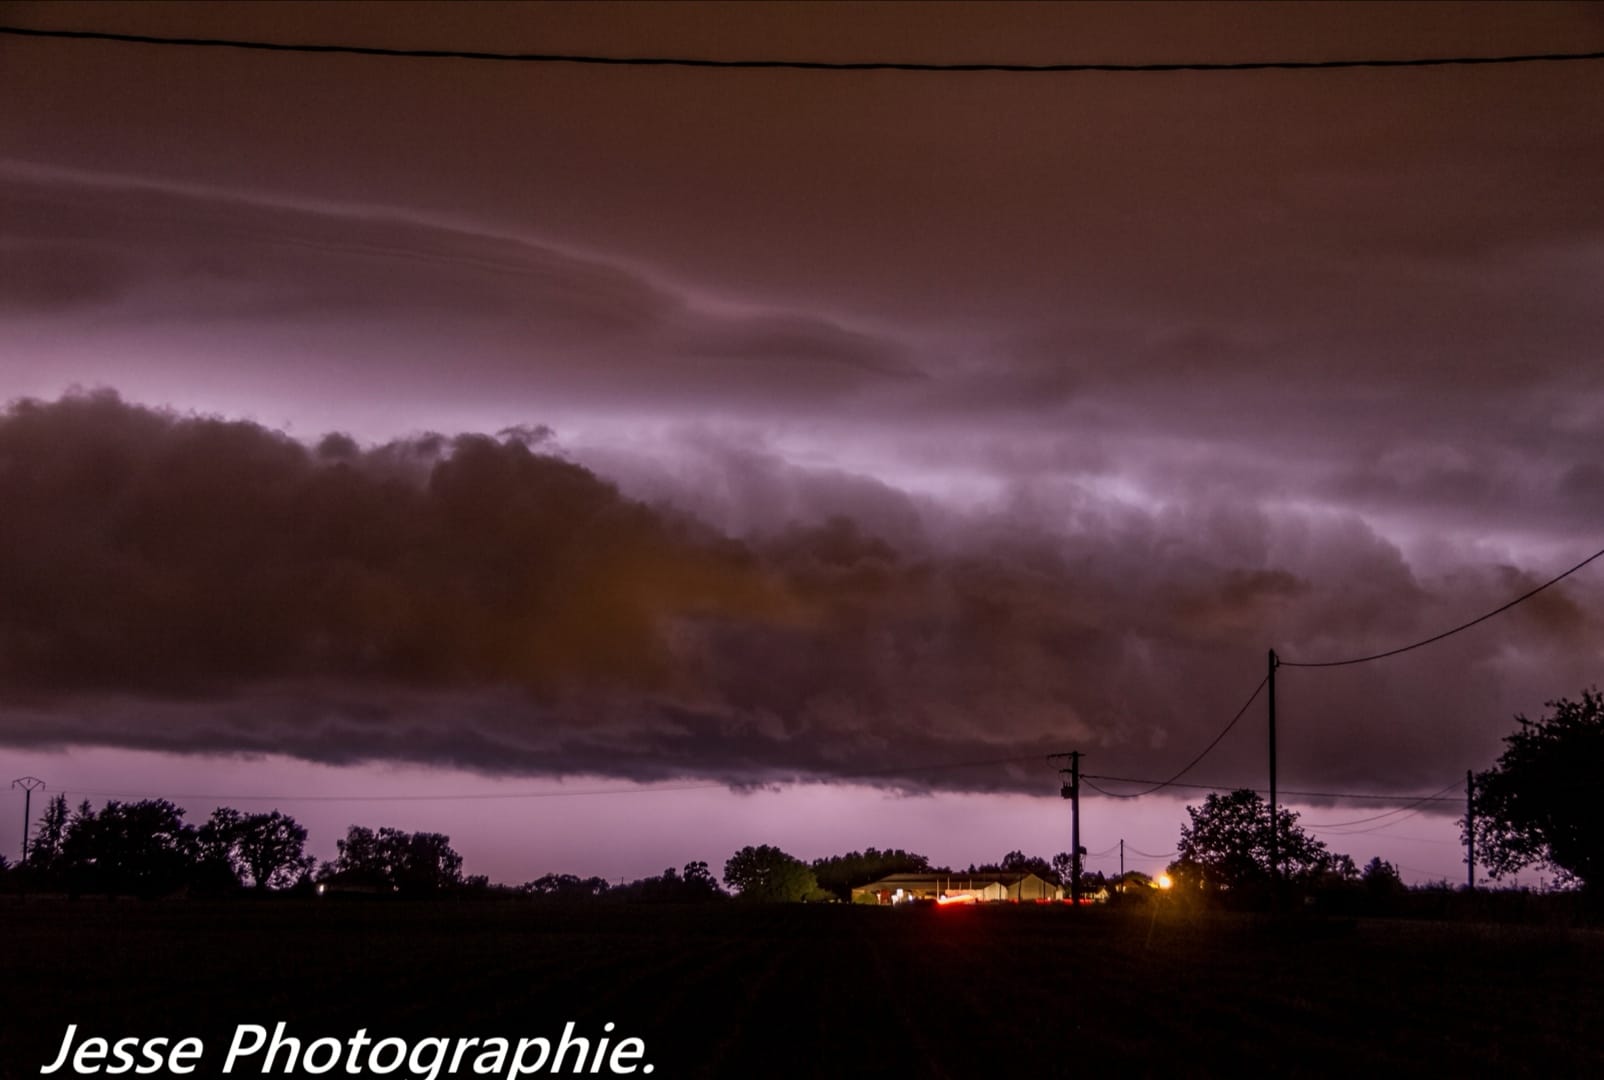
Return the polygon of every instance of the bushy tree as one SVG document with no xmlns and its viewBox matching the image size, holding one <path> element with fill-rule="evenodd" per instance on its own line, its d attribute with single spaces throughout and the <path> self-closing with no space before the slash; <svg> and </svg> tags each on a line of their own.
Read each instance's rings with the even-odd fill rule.
<svg viewBox="0 0 1604 1080">
<path fill-rule="evenodd" d="M 293 885 L 310 870 L 316 860 L 303 852 L 307 831 L 292 818 L 277 811 L 247 815 L 228 807 L 219 807 L 198 832 L 202 863 L 226 867 L 235 882 L 244 881 L 257 890 L 280 889 Z"/>
<path fill-rule="evenodd" d="M 686 864 L 681 874 L 681 879 L 686 899 L 690 901 L 706 900 L 722 898 L 726 895 L 723 889 L 705 861 L 696 860 Z"/>
<path fill-rule="evenodd" d="M 388 826 L 376 830 L 354 825 L 349 827 L 346 837 L 337 842 L 337 858 L 324 867 L 320 875 L 325 878 L 338 877 L 350 882 L 410 894 L 432 893 L 450 889 L 461 885 L 462 857 L 449 846 L 449 837 L 436 833 L 409 833 Z"/>
<path fill-rule="evenodd" d="M 743 847 L 728 859 L 724 868 L 724 880 L 737 890 L 742 900 L 777 902 L 793 902 L 801 900 L 817 891 L 817 880 L 812 870 L 800 860 L 770 845 Z"/>
<path fill-rule="evenodd" d="M 608 899 L 629 903 L 702 903 L 726 899 L 727 895 L 715 879 L 704 861 L 693 861 L 685 865 L 682 872 L 668 867 L 659 875 L 636 880 L 608 891 Z"/>
<path fill-rule="evenodd" d="M 811 866 L 819 887 L 830 892 L 841 899 L 848 899 L 852 889 L 893 874 L 924 872 L 930 869 L 929 859 L 922 855 L 897 849 L 880 850 L 870 847 L 861 852 L 856 851 L 815 860 Z"/>
<path fill-rule="evenodd" d="M 1051 862 L 1038 856 L 1028 856 L 1018 849 L 1007 853 L 1000 862 L 969 865 L 968 873 L 1032 873 L 1054 884 L 1067 883 L 1070 865 L 1069 853 L 1058 853 Z M 1083 878 L 1086 874 L 1082 866 Z"/>
<path fill-rule="evenodd" d="M 1406 891 L 1397 868 L 1391 863 L 1377 856 L 1372 858 L 1366 865 L 1361 875 L 1360 881 L 1367 895 L 1378 901 L 1386 901 L 1394 898 Z"/>
<path fill-rule="evenodd" d="M 1007 872 L 1032 873 L 1050 882 L 1058 883 L 1059 879 L 1053 866 L 1047 860 L 1037 856 L 1027 856 L 1023 852 L 1016 850 L 1006 854 L 1002 860 L 1001 869 Z"/>
<path fill-rule="evenodd" d="M 167 800 L 148 800 L 132 803 L 113 801 L 96 813 L 86 800 L 66 825 L 60 861 L 71 891 L 151 896 L 172 892 L 186 885 L 195 864 L 198 846 L 195 828 L 183 822 L 183 810 Z"/>
<path fill-rule="evenodd" d="M 1209 793 L 1202 806 L 1187 806 L 1190 824 L 1182 826 L 1176 859 L 1167 870 L 1179 884 L 1221 889 L 1235 889 L 1268 884 L 1272 877 L 1270 847 L 1271 817 L 1268 803 L 1253 790 L 1243 789 L 1224 794 Z M 1325 870 L 1332 860 L 1324 845 L 1297 826 L 1297 814 L 1281 807 L 1276 816 L 1280 865 L 1285 880 L 1306 881 Z"/>
<path fill-rule="evenodd" d="M 595 900 L 608 892 L 610 884 L 603 878 L 595 876 L 581 879 L 578 875 L 549 873 L 522 885 L 521 891 L 529 895 L 544 899 L 568 902 L 586 900 Z"/>
<path fill-rule="evenodd" d="M 420 832 L 410 834 L 400 830 L 384 828 L 379 831 L 380 840 L 385 849 L 392 882 L 400 892 L 414 894 L 445 891 L 460 885 L 462 880 L 462 857 L 449 845 L 449 837 L 443 834 Z"/>
<path fill-rule="evenodd" d="M 1595 893 L 1604 883 L 1604 804 L 1597 796 L 1599 762 L 1604 761 L 1604 698 L 1596 687 L 1582 692 L 1580 700 L 1561 699 L 1546 703 L 1550 713 L 1533 720 L 1517 714 L 1518 730 L 1504 738 L 1506 748 L 1494 767 L 1473 777 L 1472 800 L 1475 816 L 1475 854 L 1495 879 L 1535 864 L 1550 866 L 1563 881 L 1582 883 Z"/>
<path fill-rule="evenodd" d="M 388 864 L 376 833 L 371 828 L 351 824 L 345 837 L 336 841 L 337 854 L 334 860 L 324 865 L 320 872 L 320 877 L 329 878 L 338 877 L 349 883 L 374 887 L 387 887 L 391 884 Z"/>
</svg>

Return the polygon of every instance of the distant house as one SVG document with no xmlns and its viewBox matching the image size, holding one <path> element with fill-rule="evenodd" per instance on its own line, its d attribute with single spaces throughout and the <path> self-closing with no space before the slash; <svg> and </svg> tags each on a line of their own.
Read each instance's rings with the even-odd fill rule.
<svg viewBox="0 0 1604 1080">
<path fill-rule="evenodd" d="M 891 875 L 852 890 L 853 903 L 894 904 L 918 901 L 932 901 L 945 904 L 958 903 L 1046 902 L 1063 900 L 1064 890 L 1031 872 L 943 872 L 939 873 L 901 873 Z"/>
</svg>

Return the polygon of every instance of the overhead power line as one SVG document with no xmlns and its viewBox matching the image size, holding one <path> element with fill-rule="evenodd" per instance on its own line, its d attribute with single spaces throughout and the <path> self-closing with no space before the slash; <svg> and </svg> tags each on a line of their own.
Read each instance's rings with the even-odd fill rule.
<svg viewBox="0 0 1604 1080">
<path fill-rule="evenodd" d="M 1166 859 L 1175 856 L 1178 852 L 1173 850 L 1166 853 L 1152 853 L 1143 851 L 1126 844 L 1127 851 L 1146 858 L 1161 859 Z"/>
<path fill-rule="evenodd" d="M 1280 789 L 1279 794 L 1310 798 L 1354 800 L 1370 800 L 1404 804 L 1432 802 L 1462 802 L 1461 798 L 1438 794 L 1423 796 L 1416 793 L 1395 794 L 1290 790 Z M 1267 794 L 1267 789 L 1255 788 L 1239 784 L 1209 784 L 1170 781 L 1158 784 L 1147 792 L 1131 795 L 1114 793 L 1092 784 L 1096 791 L 1118 798 L 1136 798 L 1165 786 L 1207 791 L 1252 791 L 1257 794 Z M 1151 779 L 1101 775 L 1083 773 L 1080 778 L 1084 782 L 1099 780 L 1116 783 L 1155 784 Z"/>
<path fill-rule="evenodd" d="M 1379 814 L 1343 822 L 1325 823 L 1300 823 L 1302 827 L 1312 829 L 1333 829 L 1370 823 L 1399 814 L 1405 815 L 1383 827 L 1389 827 L 1421 811 L 1427 802 L 1435 800 L 1446 801 L 1444 797 L 1459 786 L 1457 781 L 1430 795 L 1423 797 L 1413 802 Z M 1359 830 L 1359 832 L 1366 832 L 1375 830 Z"/>
<path fill-rule="evenodd" d="M 282 42 L 236 39 L 180 37 L 98 31 L 0 26 L 0 34 L 26 37 L 148 45 L 398 58 L 639 67 L 679 67 L 713 69 L 773 69 L 819 71 L 851 71 L 1047 73 L 1105 72 L 1110 73 L 1201 72 L 1481 66 L 1602 60 L 1604 52 L 1562 52 L 1475 56 L 1214 62 L 1201 61 L 1166 63 L 933 63 L 889 60 L 843 61 L 767 59 L 730 59 L 660 56 L 620 56 L 560 53 L 525 53 L 473 50 L 405 48 L 346 44 Z"/>
<path fill-rule="evenodd" d="M 1316 661 L 1296 661 L 1278 657 L 1278 666 L 1312 668 L 1346 666 L 1373 661 L 1401 654 L 1442 640 L 1494 617 L 1528 600 L 1573 574 L 1604 555 L 1603 548 L 1570 568 L 1525 593 L 1486 613 L 1435 635 L 1412 643 L 1377 653 L 1336 660 Z"/>
<path fill-rule="evenodd" d="M 1186 765 L 1166 781 L 1153 782 L 1151 787 L 1139 792 L 1120 794 L 1107 791 L 1093 783 L 1089 785 L 1102 794 L 1115 798 L 1134 799 L 1154 792 L 1162 788 L 1175 785 L 1177 781 L 1199 763 L 1214 749 L 1242 718 L 1268 682 L 1267 675 L 1255 688 L 1247 700 L 1233 717 L 1204 749 L 1199 753 Z M 1082 779 L 1088 778 L 1083 774 Z"/>
</svg>

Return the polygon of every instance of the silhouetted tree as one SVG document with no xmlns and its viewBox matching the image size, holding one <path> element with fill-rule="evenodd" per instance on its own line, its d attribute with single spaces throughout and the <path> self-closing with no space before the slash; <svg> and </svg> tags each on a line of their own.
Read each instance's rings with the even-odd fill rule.
<svg viewBox="0 0 1604 1080">
<path fill-rule="evenodd" d="M 450 847 L 448 836 L 435 833 L 411 833 L 388 827 L 373 830 L 353 824 L 344 839 L 337 841 L 338 857 L 323 868 L 319 876 L 326 880 L 336 878 L 350 883 L 388 889 L 407 894 L 433 893 L 450 889 L 461 884 L 461 856 Z"/>
<path fill-rule="evenodd" d="M 1325 885 L 1349 885 L 1359 883 L 1361 874 L 1352 857 L 1344 853 L 1327 853 L 1323 863 L 1313 871 Z"/>
<path fill-rule="evenodd" d="M 243 881 L 260 891 L 286 888 L 294 884 L 310 870 L 316 860 L 303 852 L 307 831 L 292 818 L 277 811 L 247 815 L 231 808 L 219 807 L 198 833 L 202 863 L 225 866 L 235 882 Z"/>
<path fill-rule="evenodd" d="M 388 887 L 392 884 L 387 860 L 378 837 L 372 829 L 351 824 L 345 837 L 336 841 L 337 855 L 333 861 L 325 865 L 320 876 L 327 877 L 337 876 L 350 883 L 374 887 Z"/>
<path fill-rule="evenodd" d="M 521 891 L 531 896 L 561 901 L 593 900 L 607 893 L 609 889 L 608 881 L 600 877 L 580 878 L 576 875 L 549 873 L 522 885 Z"/>
<path fill-rule="evenodd" d="M 1253 790 L 1243 789 L 1226 794 L 1209 793 L 1202 806 L 1187 806 L 1190 824 L 1182 826 L 1176 859 L 1167 870 L 1180 886 L 1233 889 L 1268 884 L 1272 873 L 1270 851 L 1271 819 L 1268 803 Z M 1281 871 L 1288 881 L 1306 881 L 1326 868 L 1331 858 L 1324 845 L 1296 825 L 1297 814 L 1282 807 L 1277 814 Z"/>
<path fill-rule="evenodd" d="M 1475 775 L 1472 800 L 1476 821 L 1475 850 L 1478 860 L 1497 879 L 1532 864 L 1550 866 L 1563 882 L 1579 882 L 1595 893 L 1604 883 L 1604 803 L 1597 796 L 1599 762 L 1604 761 L 1604 698 L 1595 687 L 1584 691 L 1579 702 L 1564 698 L 1546 703 L 1551 713 L 1533 720 L 1517 714 L 1518 730 L 1504 738 L 1506 748 L 1493 769 Z"/>
<path fill-rule="evenodd" d="M 892 874 L 924 872 L 931 868 L 927 856 L 898 849 L 879 850 L 871 846 L 860 853 L 856 851 L 815 860 L 811 865 L 819 887 L 844 900 L 849 898 L 853 888 L 872 882 Z"/>
<path fill-rule="evenodd" d="M 49 881 L 59 874 L 61 860 L 70 818 L 70 811 L 65 795 L 58 794 L 48 801 L 29 845 L 27 863 L 28 867 L 43 880 Z"/>
<path fill-rule="evenodd" d="M 725 899 L 726 894 L 711 874 L 705 861 L 694 861 L 685 865 L 682 873 L 672 867 L 666 868 L 660 875 L 636 880 L 608 891 L 607 899 L 631 903 L 701 903 Z"/>
<path fill-rule="evenodd" d="M 743 847 L 728 859 L 724 868 L 724 880 L 737 890 L 742 900 L 777 902 L 793 902 L 802 900 L 817 890 L 817 880 L 812 870 L 798 859 L 770 845 Z"/>
<path fill-rule="evenodd" d="M 461 884 L 462 857 L 449 846 L 449 837 L 443 834 L 419 832 L 409 834 L 398 829 L 380 828 L 379 834 L 380 841 L 385 850 L 392 882 L 399 892 L 411 894 L 439 892 L 451 889 Z"/>
<path fill-rule="evenodd" d="M 86 800 L 69 822 L 63 841 L 61 859 L 71 890 L 147 896 L 162 895 L 182 887 L 189 879 L 198 850 L 195 827 L 183 823 L 183 810 L 167 800 L 147 800 L 134 803 L 109 802 L 96 814 Z"/>
<path fill-rule="evenodd" d="M 1373 858 L 1366 865 L 1361 875 L 1361 883 L 1367 895 L 1376 900 L 1385 901 L 1393 899 L 1407 891 L 1396 867 L 1378 856 Z"/>
<path fill-rule="evenodd" d="M 1058 883 L 1059 878 L 1052 865 L 1047 860 L 1037 856 L 1026 856 L 1023 852 L 1015 850 L 1005 854 L 1001 864 L 1001 869 L 1006 872 L 1031 873 L 1054 883 Z"/>
<path fill-rule="evenodd" d="M 686 864 L 682 871 L 681 878 L 687 900 L 694 901 L 722 898 L 725 894 L 723 889 L 705 861 L 698 860 Z"/>
</svg>

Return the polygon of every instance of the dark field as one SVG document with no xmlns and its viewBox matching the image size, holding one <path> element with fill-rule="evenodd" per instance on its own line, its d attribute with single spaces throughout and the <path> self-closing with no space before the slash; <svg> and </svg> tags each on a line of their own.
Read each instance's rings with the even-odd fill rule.
<svg viewBox="0 0 1604 1080">
<path fill-rule="evenodd" d="M 1393 921 L 1273 921 L 1237 916 L 1037 908 L 889 910 L 841 907 L 567 908 L 501 904 L 35 902 L 0 905 L 8 946 L 0 1074 L 31 1077 L 54 1058 L 68 1022 L 85 1034 L 202 1036 L 208 1049 L 195 1076 L 217 1076 L 235 1024 L 287 1022 L 294 1035 L 449 1036 L 558 1037 L 568 1019 L 593 1038 L 612 1020 L 616 1037 L 640 1036 L 656 1077 L 1191 1075 L 1270 1070 L 1269 1075 L 1403 1071 L 1599 1075 L 1604 1072 L 1604 933 Z"/>
</svg>

